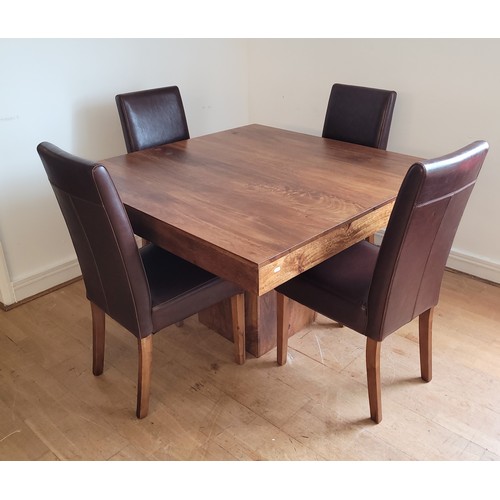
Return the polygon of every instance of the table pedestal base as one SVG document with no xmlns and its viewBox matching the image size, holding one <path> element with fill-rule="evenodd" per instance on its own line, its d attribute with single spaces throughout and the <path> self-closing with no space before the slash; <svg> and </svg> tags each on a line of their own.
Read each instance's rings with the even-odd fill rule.
<svg viewBox="0 0 500 500">
<path fill-rule="evenodd" d="M 276 346 L 277 321 L 276 316 L 276 292 L 272 291 L 260 297 L 246 291 L 245 296 L 246 336 L 246 351 L 258 358 L 268 352 Z M 231 313 L 230 300 L 226 300 L 199 313 L 200 322 L 219 333 L 231 341 L 233 337 L 231 327 Z M 315 318 L 315 312 L 298 303 L 292 301 L 290 308 L 290 336 L 313 322 Z"/>
</svg>

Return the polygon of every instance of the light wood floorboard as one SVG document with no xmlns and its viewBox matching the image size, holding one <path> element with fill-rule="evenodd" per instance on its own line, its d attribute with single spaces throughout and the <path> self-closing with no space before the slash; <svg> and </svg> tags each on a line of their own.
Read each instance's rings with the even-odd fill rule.
<svg viewBox="0 0 500 500">
<path fill-rule="evenodd" d="M 171 326 L 154 337 L 152 390 L 149 415 L 143 421 L 135 418 L 137 363 L 137 339 L 108 318 L 104 373 L 99 377 L 92 376 L 91 323 L 90 311 L 81 280 L 6 312 L 0 310 L 0 460 L 141 460 L 223 461 L 288 460 L 294 461 L 367 460 L 458 460 L 463 461 L 500 460 L 500 287 L 453 272 L 446 272 L 440 302 L 434 313 L 433 380 L 427 384 L 420 379 L 417 319 L 382 343 L 381 362 L 383 421 L 377 426 L 369 418 L 364 355 L 365 338 L 322 317 L 290 339 L 287 365 L 277 366 L 275 349 L 258 359 L 248 356 L 245 366 L 234 364 L 232 343 L 199 323 L 195 315 L 184 322 L 183 327 Z"/>
</svg>

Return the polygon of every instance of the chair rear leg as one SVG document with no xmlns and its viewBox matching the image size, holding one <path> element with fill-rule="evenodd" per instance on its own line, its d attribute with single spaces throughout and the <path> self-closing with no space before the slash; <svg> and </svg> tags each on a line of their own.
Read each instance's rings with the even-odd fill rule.
<svg viewBox="0 0 500 500">
<path fill-rule="evenodd" d="M 138 340 L 138 349 L 139 353 L 138 372 L 137 402 L 136 417 L 141 419 L 147 416 L 149 408 L 149 402 L 151 383 L 151 379 L 153 334 Z"/>
<path fill-rule="evenodd" d="M 421 377 L 424 381 L 429 382 L 432 380 L 432 330 L 433 314 L 434 308 L 430 308 L 419 316 L 419 345 L 420 355 Z"/>
<path fill-rule="evenodd" d="M 245 334 L 245 298 L 243 293 L 231 296 L 231 308 L 232 320 L 233 338 L 235 353 L 235 360 L 239 365 L 244 364 L 246 355 Z"/>
<path fill-rule="evenodd" d="M 92 319 L 93 347 L 93 359 L 92 370 L 94 375 L 98 376 L 103 373 L 104 361 L 105 337 L 105 312 L 92 302 L 90 302 Z"/>
<path fill-rule="evenodd" d="M 366 362 L 370 415 L 373 421 L 378 424 L 382 419 L 381 391 L 380 370 L 380 352 L 381 342 L 368 338 L 367 337 L 366 352 Z"/>
<path fill-rule="evenodd" d="M 289 322 L 290 310 L 289 305 L 290 299 L 283 294 L 277 293 L 277 362 L 280 366 L 286 364 L 287 359 L 288 339 Z"/>
</svg>

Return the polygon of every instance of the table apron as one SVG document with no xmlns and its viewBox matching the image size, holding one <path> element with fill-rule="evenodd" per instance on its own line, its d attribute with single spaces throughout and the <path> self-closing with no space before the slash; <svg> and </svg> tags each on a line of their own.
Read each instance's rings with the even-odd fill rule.
<svg viewBox="0 0 500 500">
<path fill-rule="evenodd" d="M 392 201 L 350 222 L 335 228 L 310 242 L 266 264 L 258 266 L 254 263 L 224 251 L 176 228 L 168 225 L 146 214 L 128 206 L 127 210 L 135 233 L 145 239 L 223 278 L 238 284 L 244 289 L 257 295 L 261 296 L 301 273 L 311 268 L 352 245 L 370 236 L 387 225 L 394 203 Z"/>
<path fill-rule="evenodd" d="M 259 289 L 258 294 L 262 295 L 266 293 L 303 272 L 315 266 L 336 254 L 376 233 L 380 229 L 386 227 L 395 202 L 393 201 L 366 214 L 347 224 L 340 226 L 280 258 L 275 260 L 259 269 Z"/>
</svg>

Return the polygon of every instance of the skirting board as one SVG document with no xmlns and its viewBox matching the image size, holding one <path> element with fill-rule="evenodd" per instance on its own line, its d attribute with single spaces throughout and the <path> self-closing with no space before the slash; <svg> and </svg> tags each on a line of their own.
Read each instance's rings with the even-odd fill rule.
<svg viewBox="0 0 500 500">
<path fill-rule="evenodd" d="M 38 273 L 26 278 L 12 282 L 12 286 L 14 297 L 14 302 L 20 302 L 51 289 L 63 283 L 73 280 L 81 275 L 81 271 L 77 260 L 75 259 L 68 262 L 61 264 L 42 272 Z M 11 305 L 4 302 L 5 306 Z"/>
<path fill-rule="evenodd" d="M 500 264 L 495 262 L 486 260 L 470 254 L 456 251 L 452 249 L 452 250 L 447 261 L 447 267 L 452 269 L 490 281 L 494 283 L 500 284 Z"/>
<path fill-rule="evenodd" d="M 20 302 L 69 281 L 81 276 L 80 268 L 76 259 L 54 267 L 45 271 L 24 279 L 12 282 L 10 289 L 13 291 L 6 297 L 2 297 L 5 306 L 9 306 L 16 302 Z M 496 283 L 500 283 L 500 264 L 482 259 L 472 255 L 456 251 L 452 249 L 447 264 L 449 268 Z M 377 233 L 375 240 L 378 244 L 381 239 Z"/>
</svg>

